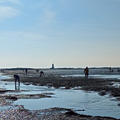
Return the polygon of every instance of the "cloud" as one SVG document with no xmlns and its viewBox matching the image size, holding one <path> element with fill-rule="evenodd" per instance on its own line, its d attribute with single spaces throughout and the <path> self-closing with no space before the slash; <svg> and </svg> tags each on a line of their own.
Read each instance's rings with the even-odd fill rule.
<svg viewBox="0 0 120 120">
<path fill-rule="evenodd" d="M 19 13 L 20 12 L 16 9 L 12 7 L 8 6 L 0 6 L 0 21 L 10 18 L 17 16 Z"/>
<path fill-rule="evenodd" d="M 18 15 L 19 15 L 20 11 L 15 7 L 17 6 L 12 6 L 12 4 L 19 5 L 21 4 L 20 0 L 0 0 L 0 21 L 2 21 L 6 19 L 12 18 Z M 10 4 L 7 3 L 12 3 Z"/>
<path fill-rule="evenodd" d="M 30 41 L 28 42 L 33 41 L 41 41 L 45 40 L 50 39 L 48 36 L 40 34 L 40 33 L 31 32 L 27 32 L 26 30 L 26 32 L 18 31 L 0 31 L 0 40 L 6 41 L 10 41 L 10 37 L 12 41 L 20 41 L 18 42 L 24 41 L 25 43 L 25 41 L 27 42 Z"/>
<path fill-rule="evenodd" d="M 7 3 L 7 2 L 15 4 L 20 4 L 20 0 L 0 0 L 0 3 Z"/>
</svg>

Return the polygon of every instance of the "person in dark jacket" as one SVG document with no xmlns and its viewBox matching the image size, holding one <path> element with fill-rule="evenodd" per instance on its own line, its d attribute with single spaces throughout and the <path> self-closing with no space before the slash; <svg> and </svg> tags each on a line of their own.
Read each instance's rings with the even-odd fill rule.
<svg viewBox="0 0 120 120">
<path fill-rule="evenodd" d="M 85 78 L 88 79 L 89 73 L 89 68 L 87 66 L 84 70 Z"/>
<path fill-rule="evenodd" d="M 44 76 L 44 72 L 42 70 L 40 73 L 40 77 Z"/>
<path fill-rule="evenodd" d="M 19 75 L 15 74 L 14 73 L 15 85 L 15 90 L 17 90 L 17 81 L 18 83 L 18 89 L 20 89 L 20 79 Z"/>
</svg>

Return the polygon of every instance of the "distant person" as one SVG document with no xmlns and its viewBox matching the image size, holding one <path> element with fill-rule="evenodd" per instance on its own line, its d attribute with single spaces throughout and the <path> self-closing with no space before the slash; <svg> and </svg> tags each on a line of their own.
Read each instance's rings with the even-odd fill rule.
<svg viewBox="0 0 120 120">
<path fill-rule="evenodd" d="M 40 71 L 40 77 L 44 76 L 44 72 L 42 71 Z"/>
<path fill-rule="evenodd" d="M 110 66 L 109 71 L 112 72 L 113 72 L 113 70 Z"/>
<path fill-rule="evenodd" d="M 117 71 L 120 72 L 120 71 L 119 67 Z"/>
<path fill-rule="evenodd" d="M 19 75 L 15 74 L 14 73 L 15 85 L 15 90 L 17 90 L 17 81 L 18 83 L 18 89 L 20 89 L 20 79 Z"/>
<path fill-rule="evenodd" d="M 85 78 L 88 78 L 89 72 L 89 68 L 87 66 L 84 70 Z"/>
<path fill-rule="evenodd" d="M 26 67 L 25 72 L 26 76 L 28 73 L 28 69 Z"/>
</svg>

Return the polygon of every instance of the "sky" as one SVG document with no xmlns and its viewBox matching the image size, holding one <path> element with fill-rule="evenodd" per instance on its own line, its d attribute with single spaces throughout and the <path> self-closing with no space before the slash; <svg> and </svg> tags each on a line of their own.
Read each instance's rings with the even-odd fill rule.
<svg viewBox="0 0 120 120">
<path fill-rule="evenodd" d="M 0 56 L 0 68 L 9 67 L 38 67 L 36 68 L 45 67 L 43 68 L 50 67 L 53 62 L 56 67 L 70 67 L 101 66 L 120 66 L 120 13 L 120 0 L 0 0 Z"/>
</svg>

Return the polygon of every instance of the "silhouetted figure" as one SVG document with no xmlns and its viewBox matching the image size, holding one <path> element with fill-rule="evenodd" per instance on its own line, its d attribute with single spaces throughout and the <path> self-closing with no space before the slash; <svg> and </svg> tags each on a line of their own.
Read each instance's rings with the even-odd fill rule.
<svg viewBox="0 0 120 120">
<path fill-rule="evenodd" d="M 89 68 L 87 66 L 84 70 L 85 78 L 88 79 L 89 72 Z"/>
<path fill-rule="evenodd" d="M 28 72 L 28 69 L 25 69 L 25 73 L 27 76 Z"/>
<path fill-rule="evenodd" d="M 117 71 L 120 72 L 120 71 L 119 67 Z"/>
<path fill-rule="evenodd" d="M 19 75 L 15 74 L 14 76 L 15 82 L 15 90 L 20 90 L 20 79 Z M 17 81 L 18 83 L 18 89 L 17 86 Z"/>
<path fill-rule="evenodd" d="M 113 70 L 110 66 L 109 71 L 112 72 L 113 72 Z"/>
<path fill-rule="evenodd" d="M 40 77 L 44 76 L 44 72 L 42 70 L 40 73 Z"/>
</svg>

